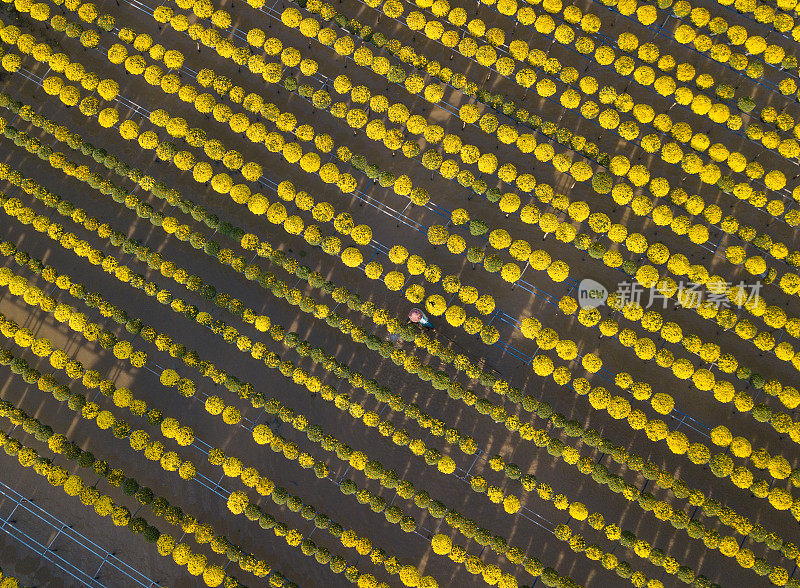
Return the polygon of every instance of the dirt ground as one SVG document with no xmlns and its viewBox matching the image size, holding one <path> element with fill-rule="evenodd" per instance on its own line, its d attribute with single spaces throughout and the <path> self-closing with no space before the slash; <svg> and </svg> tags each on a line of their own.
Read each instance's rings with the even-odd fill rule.
<svg viewBox="0 0 800 588">
<path fill-rule="evenodd" d="M 251 307 L 278 320 L 314 345 L 474 438 L 485 456 L 499 454 L 722 586 L 770 586 L 769 580 L 743 570 L 735 562 L 646 513 L 559 460 L 1 138 L 0 159 Z M 569 549 L 550 532 L 569 517 L 535 496 L 526 496 L 519 483 L 503 481 L 484 459 L 477 460 L 428 437 L 429 444 L 452 457 L 461 469 L 522 495 L 525 510 L 513 516 L 283 377 L 5 215 L 0 219 L 0 235 L 275 398 L 583 587 L 627 586 L 630 583 Z M 84 51 L 76 41 L 41 26 L 33 27 L 89 67 L 120 80 L 122 95 L 153 111 L 156 107 L 180 114 L 190 126 L 202 126 L 230 147 L 264 166 L 266 177 L 289 180 L 339 209 L 348 209 L 356 223 L 369 223 L 378 241 L 403 246 L 440 266 L 443 272 L 493 295 L 500 310 L 516 319 L 534 315 L 563 337 L 576 340 L 580 353 L 597 352 L 603 358 L 605 378 L 624 370 L 670 394 L 687 420 L 666 419 L 693 440 L 709 444 L 707 429 L 722 423 L 755 446 L 785 456 L 794 467 L 800 467 L 800 452 L 790 439 L 717 401 L 614 341 L 603 340 L 573 319 L 553 312 L 554 306 L 526 290 L 436 248 L 424 236 L 355 198 L 349 198 L 139 79 L 112 68 L 94 51 Z M 41 311 L 32 311 L 3 287 L 0 312 L 34 331 L 37 337 L 47 337 L 88 368 L 97 370 L 152 406 L 192 427 L 199 439 L 238 456 L 320 512 L 366 536 L 376 545 L 434 577 L 440 586 L 481 585 L 481 578 L 434 554 L 423 535 L 404 533 L 380 515 L 342 495 L 329 480 L 318 480 L 312 473 L 255 444 L 245 427 L 231 428 L 203 410 L 199 398 L 218 393 L 241 409 L 245 419 L 267 423 L 269 415 L 233 398 L 168 355 L 137 339 L 133 344 L 148 352 L 149 365 L 171 367 L 198 382 L 198 394 L 193 400 L 167 393 L 148 369 L 132 369 L 99 346 L 86 343 Z M 151 547 L 18 466 L 16 460 L 1 453 L 5 475 L 0 486 L 0 565 L 29 586 L 200 586 L 205 585 Z M 198 478 L 221 482 L 219 492 L 210 492 L 199 481 L 187 482 L 134 454 L 127 443 L 77 417 L 66 407 L 4 370 L 1 395 L 257 555 L 300 586 L 348 586 L 344 575 L 336 575 L 243 517 L 233 517 L 224 503 L 228 491 L 245 488 L 239 480 L 221 478 L 196 445 L 181 451 L 198 466 Z M 503 228 L 566 261 L 574 279 L 592 278 L 613 289 L 623 276 L 551 236 L 544 240 L 515 214 L 507 218 L 494 204 L 473 196 L 455 183 L 435 178 L 417 163 L 375 146 L 303 100 L 240 70 L 203 46 L 199 52 L 186 36 L 157 27 L 155 21 L 124 2 L 98 2 L 98 8 L 186 55 L 186 66 L 198 70 L 208 63 L 246 89 L 263 95 L 336 141 L 364 151 L 383 169 L 406 174 L 432 194 L 434 203 L 448 210 L 463 207 L 490 226 Z M 797 521 L 590 406 L 587 399 L 536 376 L 528 364 L 506 347 L 486 345 L 439 318 L 436 338 L 573 419 L 684 478 L 692 486 L 789 540 L 798 542 Z M 123 143 L 115 129 L 103 130 L 74 109 L 67 109 L 33 84 L 18 77 L 0 77 L 0 89 L 37 107 L 35 110 L 178 190 L 210 211 L 294 255 L 338 285 L 391 310 L 403 320 L 412 304 L 365 277 L 363 271 L 346 267 L 130 143 Z M 531 95 L 495 73 L 485 82 L 492 92 L 503 92 L 544 117 L 597 140 L 603 152 L 623 153 L 794 248 L 800 245 L 799 232 L 683 173 L 570 111 Z M 497 143 L 472 126 L 461 131 L 461 121 L 315 45 L 311 53 L 329 78 L 342 73 L 460 135 L 483 152 L 495 149 L 499 157 L 535 174 L 538 180 L 562 186 L 563 178 L 511 147 Z M 636 102 L 647 102 L 767 167 L 783 169 L 790 179 L 798 170 L 770 152 L 620 77 L 615 72 L 587 62 L 585 69 L 605 84 L 627 89 Z M 358 391 L 295 353 L 264 339 L 252 326 L 236 321 L 197 295 L 191 296 L 131 256 L 65 221 L 66 229 L 297 364 L 371 409 L 377 405 Z M 568 194 L 572 200 L 585 199 L 596 210 L 735 282 L 749 277 L 717 257 L 609 200 L 602 200 L 585 185 L 575 185 Z M 665 310 L 664 317 L 733 353 L 753 371 L 797 386 L 798 378 L 793 367 L 686 311 Z M 410 501 L 383 490 L 382 495 L 418 519 L 422 531 L 450 533 L 469 553 L 514 575 L 522 586 L 538 583 L 522 569 L 434 521 Z M 261 498 L 258 505 L 389 584 L 401 585 L 365 558 L 344 547 L 287 508 Z M 234 26 L 244 30 L 254 26 L 304 50 L 308 40 L 239 2 L 221 6 L 233 13 Z M 571 520 L 569 526 L 666 586 L 683 585 L 660 568 L 609 541 L 587 524 Z M 350 477 L 360 485 L 379 492 L 378 483 L 345 466 L 285 425 L 279 431 L 331 467 L 331 478 Z M 615 36 L 625 29 L 644 39 L 654 36 L 638 24 L 592 1 L 579 6 L 600 15 Z M 378 27 L 444 61 L 449 54 L 439 45 L 382 18 Z M 573 52 L 519 26 L 514 36 L 549 51 L 565 64 L 576 58 Z M 349 169 L 359 181 L 359 189 L 379 202 L 401 211 L 407 202 Z M 646 486 L 650 493 L 726 535 L 725 527 L 671 494 Z M 521 354 L 533 356 L 537 347 L 509 324 L 494 321 L 502 340 Z M 557 298 L 569 292 L 572 284 L 555 284 L 543 273 L 528 269 L 523 278 L 542 291 Z M 794 116 L 800 114 L 797 104 L 753 84 L 754 97 Z M 784 295 L 775 284 L 763 288 L 767 302 L 783 306 L 790 315 L 800 315 L 798 300 Z M 24 508 L 14 509 L 13 490 L 56 517 L 59 523 L 48 524 Z M 404 213 L 424 226 L 447 222 L 432 209 L 411 206 Z M 449 66 L 476 79 L 485 80 L 486 71 L 456 53 Z M 354 0 L 338 2 L 345 13 L 376 23 L 376 13 Z M 642 489 L 647 481 L 639 474 L 602 457 L 607 468 Z M 722 65 L 703 59 L 703 68 L 720 81 L 745 83 Z M 793 564 L 745 538 L 743 546 L 794 573 Z M 711 2 L 698 2 L 731 22 L 747 22 L 748 30 L 764 28 Z M 661 50 L 690 60 L 699 58 L 675 41 L 659 35 Z M 92 159 L 73 152 L 68 155 L 118 183 L 122 181 Z M 42 213 L 45 207 L 4 182 L 1 189 Z M 98 544 L 92 551 L 58 530 L 60 523 Z M 140 505 L 101 481 L 98 487 L 135 511 Z M 145 508 L 139 512 L 163 531 L 179 538 L 183 531 L 169 527 Z M 392 415 L 397 426 L 425 439 L 426 432 L 400 415 Z M 481 6 L 479 13 L 487 22 L 510 29 L 508 20 Z M 371 332 L 375 325 L 341 305 L 336 310 Z M 230 564 L 227 569 L 246 586 L 263 582 Z M 39 131 L 4 111 L 0 115 L 51 145 Z M 14 539 L 10 527 L 46 547 L 30 549 Z M 89 317 L 121 336 L 125 330 L 96 312 Z M 133 425 L 133 420 L 101 395 L 96 401 Z M 190 541 L 193 549 L 224 565 L 228 560 Z M 19 427 L 13 432 L 45 453 L 50 453 Z M 489 397 L 476 381 L 458 380 L 482 397 Z M 779 401 L 762 393 L 756 399 L 779 410 Z M 445 99 L 458 106 L 466 97 L 452 90 Z M 317 299 L 334 306 L 332 299 L 317 290 L 307 289 Z M 63 571 L 62 557 L 77 568 L 74 578 Z M 22 355 L 49 372 L 49 366 L 28 352 Z M 81 306 L 59 290 L 53 294 L 61 301 Z M 113 566 L 141 574 L 141 584 Z M 151 205 L 167 214 L 171 208 L 152 198 Z M 259 262 L 282 279 L 294 283 L 265 261 Z M 673 17 L 661 31 L 668 35 L 678 24 Z M 188 216 L 180 215 L 194 230 L 203 227 Z M 509 412 L 531 419 L 507 400 Z M 11 265 L 41 287 L 44 282 Z M 47 68 L 25 65 L 42 76 Z M 392 264 L 381 254 L 376 257 L 388 269 Z M 112 36 L 104 35 L 100 45 L 109 46 Z M 386 336 L 385 328 L 374 328 L 375 335 Z M 436 358 L 420 358 L 439 368 Z M 482 240 L 465 235 L 470 245 Z M 579 363 L 569 366 L 583 376 Z M 744 385 L 729 375 L 738 390 Z M 590 378 L 601 383 L 601 373 Z"/>
</svg>

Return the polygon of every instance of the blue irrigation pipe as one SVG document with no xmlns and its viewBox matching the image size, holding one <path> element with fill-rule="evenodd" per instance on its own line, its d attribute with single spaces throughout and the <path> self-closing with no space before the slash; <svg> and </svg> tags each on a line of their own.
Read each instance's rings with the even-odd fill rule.
<svg viewBox="0 0 800 588">
<path fill-rule="evenodd" d="M 38 505 L 4 482 L 0 481 L 0 494 L 14 503 L 16 508 L 21 508 L 55 531 L 59 535 L 67 538 L 95 556 L 104 558 L 116 569 L 141 586 L 148 587 L 158 584 L 140 571 L 121 559 Z M 17 537 L 10 533 L 12 537 L 31 548 L 37 547 L 39 557 L 49 559 L 48 555 L 62 561 L 65 565 L 49 560 L 74 578 L 82 582 L 90 582 L 94 580 L 87 573 L 62 557 L 57 555 L 46 545 L 35 539 L 26 533 L 19 531 L 31 544 L 26 543 Z M 8 532 L 7 525 L 13 525 L 10 518 L 3 520 L 1 530 Z M 86 578 L 79 578 L 75 574 L 83 574 Z"/>
</svg>

